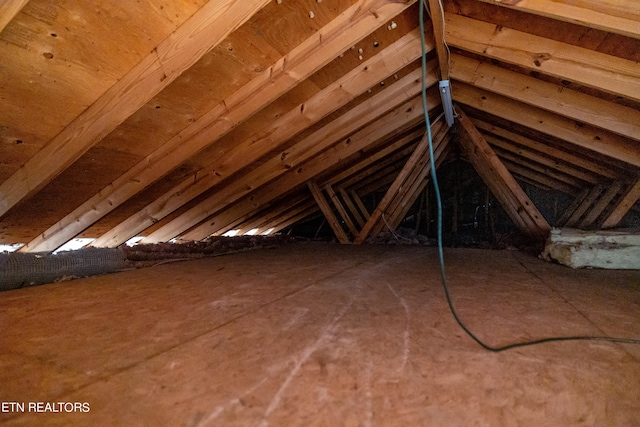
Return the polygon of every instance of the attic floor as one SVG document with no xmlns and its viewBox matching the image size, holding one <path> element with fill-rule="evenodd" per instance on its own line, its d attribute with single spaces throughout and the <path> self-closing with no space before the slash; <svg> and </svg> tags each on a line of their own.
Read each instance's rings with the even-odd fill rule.
<svg viewBox="0 0 640 427">
<path fill-rule="evenodd" d="M 440 283 L 436 252 L 433 248 L 362 246 L 303 243 L 215 258 L 159 265 L 151 268 L 1 293 L 0 402 L 25 402 L 25 412 L 0 413 L 1 425 L 130 425 L 135 426 L 284 425 L 438 425 L 445 426 L 640 425 L 640 346 L 593 342 L 562 342 L 517 349 L 495 354 L 483 350 L 460 330 L 449 313 Z M 552 335 L 593 334 L 640 338 L 640 271 L 571 270 L 518 252 L 447 249 L 446 260 L 452 295 L 461 317 L 478 336 L 495 346 Z M 88 402 L 90 413 L 29 413 L 29 402 Z"/>
</svg>

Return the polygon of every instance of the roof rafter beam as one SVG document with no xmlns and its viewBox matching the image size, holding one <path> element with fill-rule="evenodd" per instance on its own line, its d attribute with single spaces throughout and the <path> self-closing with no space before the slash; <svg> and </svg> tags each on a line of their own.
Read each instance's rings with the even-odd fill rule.
<svg viewBox="0 0 640 427">
<path fill-rule="evenodd" d="M 238 125 L 307 78 L 351 46 L 371 33 L 381 24 L 405 10 L 413 1 L 400 4 L 382 0 L 361 0 L 265 70 L 244 86 L 207 112 L 191 125 L 177 134 L 113 182 L 63 218 L 27 245 L 23 251 L 45 251 L 55 249 L 112 211 L 133 196 L 172 170 L 207 146 L 212 144 Z M 124 241 L 116 237 L 107 235 L 94 241 L 95 246 L 116 246 Z"/>
<path fill-rule="evenodd" d="M 560 85 L 550 83 L 474 59 L 457 54 L 451 54 L 451 77 L 456 80 L 547 110 L 569 118 L 601 128 L 625 137 L 640 141 L 640 111 L 566 88 Z"/>
<path fill-rule="evenodd" d="M 22 9 L 27 4 L 29 0 L 5 0 L 0 3 L 0 33 Z"/>
<path fill-rule="evenodd" d="M 126 221 L 136 228 L 120 234 L 125 240 L 139 232 L 141 227 L 150 225 L 144 215 L 151 213 L 154 218 L 162 218 L 233 173 L 273 150 L 296 134 L 354 99 L 380 81 L 393 74 L 419 57 L 420 53 L 420 39 L 418 31 L 413 31 L 402 38 L 305 102 L 279 118 L 256 138 L 251 138 L 239 144 L 224 157 L 219 164 L 212 165 L 211 169 L 223 175 L 218 177 L 214 172 L 195 183 L 191 180 L 185 180 L 178 190 L 174 189 L 144 209 L 145 213 L 135 215 Z M 255 178 L 256 184 L 247 185 L 248 179 L 243 179 L 244 187 L 252 190 L 266 181 L 291 169 L 306 156 L 335 141 L 348 130 L 352 132 L 372 119 L 372 113 L 380 114 L 416 94 L 420 91 L 419 72 L 415 72 L 390 86 L 374 97 L 332 123 L 333 132 L 318 131 L 306 139 L 292 155 L 291 150 L 286 151 L 269 161 L 269 166 L 276 162 L 271 170 L 261 166 L 261 175 Z M 211 215 L 226 204 L 218 193 L 197 205 L 143 239 L 144 244 L 169 240 Z"/>
<path fill-rule="evenodd" d="M 494 152 L 481 134 L 462 110 L 458 108 L 458 120 L 467 137 L 463 137 L 458 140 L 467 157 L 475 169 L 514 222 L 524 233 L 540 238 L 546 238 L 551 228 L 545 219 Z"/>
<path fill-rule="evenodd" d="M 270 0 L 221 0 L 207 3 L 160 43 L 155 49 L 108 89 L 88 108 L 79 115 L 9 178 L 0 185 L 0 216 L 4 215 L 10 208 L 44 187 L 92 147 L 133 114 L 223 40 L 226 36 L 239 27 L 270 2 Z"/>
<path fill-rule="evenodd" d="M 629 99 L 640 101 L 640 68 L 636 62 L 598 52 L 493 24 L 453 14 L 447 13 L 445 17 L 446 21 L 446 40 L 449 45 L 487 57 L 503 61 L 601 90 Z"/>
<path fill-rule="evenodd" d="M 572 1 L 526 0 L 513 1 L 495 0 L 479 0 L 484 2 L 555 19 L 626 36 L 640 39 L 640 3 L 635 0 L 584 0 Z"/>
<path fill-rule="evenodd" d="M 348 137 L 343 139 L 318 155 L 302 164 L 297 168 L 288 171 L 279 178 L 261 188 L 261 190 L 243 198 L 235 205 L 224 209 L 181 237 L 190 240 L 199 240 L 211 234 L 215 233 L 236 218 L 247 215 L 251 212 L 258 210 L 301 185 L 306 185 L 306 181 L 313 179 L 328 169 L 368 147 L 377 145 L 380 141 L 393 139 L 401 135 L 403 131 L 402 126 L 408 123 L 412 123 L 423 115 L 421 98 L 416 97 L 376 119 L 367 126 Z M 440 99 L 436 88 L 428 92 L 428 105 L 435 107 L 439 105 Z"/>
<path fill-rule="evenodd" d="M 560 139 L 574 145 L 612 158 L 640 168 L 640 153 L 635 142 L 603 130 L 593 128 L 588 125 L 579 125 L 573 120 L 558 115 L 475 87 L 458 81 L 455 89 L 452 93 L 454 100 L 490 114 L 541 132 Z"/>
</svg>

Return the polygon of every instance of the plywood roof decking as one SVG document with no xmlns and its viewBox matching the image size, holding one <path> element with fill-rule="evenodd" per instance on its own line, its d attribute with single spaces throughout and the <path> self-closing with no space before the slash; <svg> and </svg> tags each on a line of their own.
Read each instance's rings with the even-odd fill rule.
<svg viewBox="0 0 640 427">
<path fill-rule="evenodd" d="M 419 85 L 405 80 L 419 69 L 416 47 L 419 2 L 383 0 L 264 1 L 183 2 L 150 1 L 124 6 L 116 2 L 68 5 L 39 0 L 11 1 L 0 14 L 0 141 L 0 243 L 29 243 L 25 250 L 52 250 L 77 235 L 98 238 L 96 245 L 116 245 L 139 233 L 152 241 L 179 237 L 202 238 L 211 233 L 258 224 L 267 227 L 318 214 L 306 182 L 313 179 L 322 187 L 340 175 L 337 193 L 374 187 L 359 184 L 369 179 L 391 185 L 383 176 L 389 165 L 398 173 L 411 153 L 397 154 L 414 142 L 406 132 L 420 129 Z M 627 1 L 622 11 L 614 3 L 522 1 L 510 6 L 494 1 L 444 0 L 444 38 L 451 50 L 450 61 L 443 61 L 443 47 L 434 41 L 432 26 L 427 24 L 432 83 L 439 77 L 436 50 L 452 81 L 452 96 L 510 173 L 520 180 L 575 196 L 601 185 L 609 188 L 588 205 L 576 223 L 588 226 L 615 226 L 638 201 L 640 175 L 640 31 L 640 5 Z M 430 106 L 437 115 L 440 100 L 432 92 Z M 386 149 L 404 138 L 396 150 Z"/>
</svg>

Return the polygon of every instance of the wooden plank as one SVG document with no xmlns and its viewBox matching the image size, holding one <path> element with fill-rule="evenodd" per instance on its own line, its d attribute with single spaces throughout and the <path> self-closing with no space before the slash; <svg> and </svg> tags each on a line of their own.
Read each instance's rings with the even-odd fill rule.
<svg viewBox="0 0 640 427">
<path fill-rule="evenodd" d="M 444 16 L 444 11 L 440 0 L 428 0 L 429 7 L 432 25 L 433 27 L 434 41 L 439 63 L 440 75 L 440 80 L 449 80 L 449 52 L 445 45 Z"/>
<path fill-rule="evenodd" d="M 619 176 L 619 172 L 602 164 L 603 162 L 597 163 L 583 156 L 579 156 L 534 140 L 477 119 L 471 119 L 475 126 L 486 134 L 487 132 L 522 146 L 556 159 L 563 161 L 606 178 L 613 179 Z"/>
<path fill-rule="evenodd" d="M 461 108 L 457 108 L 459 122 L 469 138 L 460 138 L 459 141 L 465 153 L 478 173 L 483 179 L 494 195 L 501 203 L 516 225 L 524 223 L 527 225 L 520 230 L 527 234 L 541 238 L 546 238 L 551 228 L 547 222 L 492 149 Z"/>
<path fill-rule="evenodd" d="M 531 169 L 529 163 L 525 162 L 513 162 L 501 156 L 501 160 L 510 172 L 523 178 L 528 182 L 534 184 L 540 188 L 553 189 L 570 195 L 574 195 L 576 191 L 576 187 L 554 178 L 537 170 Z"/>
<path fill-rule="evenodd" d="M 616 227 L 628 212 L 637 202 L 640 198 L 640 178 L 630 189 L 622 199 L 618 203 L 612 212 L 608 216 L 603 223 L 601 227 L 604 228 L 611 228 Z"/>
<path fill-rule="evenodd" d="M 579 0 L 565 1 L 531 0 L 508 1 L 500 0 L 479 0 L 481 1 L 525 12 L 548 17 L 555 19 L 626 36 L 640 39 L 640 3 L 635 0 Z"/>
<path fill-rule="evenodd" d="M 333 204 L 352 235 L 355 235 L 359 232 L 352 220 L 344 206 L 333 189 L 331 185 L 325 185 L 324 188 Z"/>
<path fill-rule="evenodd" d="M 390 207 L 390 214 L 387 221 L 392 230 L 396 230 L 428 183 L 431 178 L 430 164 L 427 165 L 430 167 L 425 168 L 417 175 L 413 179 L 408 189 L 402 197 L 396 198 Z M 449 143 L 451 134 L 447 134 L 441 144 L 436 151 L 435 155 L 436 163 L 436 170 L 438 169 L 451 150 Z M 383 230 L 381 228 L 375 231 Z"/>
<path fill-rule="evenodd" d="M 591 227 L 596 220 L 618 194 L 623 187 L 623 183 L 620 181 L 615 181 L 610 185 L 593 206 L 578 227 L 584 229 Z"/>
<path fill-rule="evenodd" d="M 472 107 L 501 118 L 544 133 L 560 139 L 574 145 L 612 158 L 632 165 L 640 168 L 640 151 L 637 146 L 637 142 L 585 125 L 580 126 L 573 121 L 555 114 L 475 87 L 461 82 L 456 82 L 456 90 L 451 93 L 455 101 Z"/>
<path fill-rule="evenodd" d="M 566 117 L 604 129 L 622 136 L 640 141 L 640 114 L 638 110 L 578 92 L 562 86 L 542 81 L 536 78 L 515 72 L 475 59 L 452 53 L 451 60 L 451 78 L 525 103 L 537 107 L 553 112 Z"/>
<path fill-rule="evenodd" d="M 581 203 L 578 207 L 571 215 L 565 224 L 566 227 L 575 227 L 578 223 L 580 219 L 584 214 L 591 206 L 604 190 L 604 187 L 601 185 L 597 185 L 592 187 L 587 196 L 583 199 Z"/>
<path fill-rule="evenodd" d="M 355 190 L 351 190 L 350 192 L 351 196 L 363 215 L 365 220 L 369 220 L 370 214 L 361 199 L 357 192 Z"/>
<path fill-rule="evenodd" d="M 353 44 L 365 37 L 388 19 L 405 10 L 411 4 L 393 4 L 385 0 L 361 0 L 265 70 L 259 75 L 206 113 L 191 125 L 170 139 L 124 174 L 51 227 L 40 236 L 28 244 L 25 250 L 44 251 L 57 247 L 70 239 L 188 159 L 207 146 L 212 144 L 238 125 L 313 74 Z M 97 239 L 93 244 L 98 247 L 115 246 L 124 242 L 135 233 L 128 236 L 118 235 L 117 229 Z M 146 223 L 156 218 L 153 212 L 148 212 Z"/>
<path fill-rule="evenodd" d="M 233 31 L 240 26 L 270 1 L 258 0 L 250 2 L 243 0 L 220 0 L 206 4 L 159 44 L 154 50 L 108 90 L 10 177 L 0 185 L 0 216 L 4 215 L 14 205 L 41 189 L 114 129 L 139 109 Z M 32 245 L 22 251 L 36 250 Z"/>
<path fill-rule="evenodd" d="M 305 162 L 297 168 L 289 171 L 279 178 L 261 188 L 261 190 L 245 197 L 234 206 L 225 209 L 191 231 L 200 235 L 207 235 L 215 232 L 218 227 L 234 218 L 243 216 L 270 203 L 300 185 L 305 185 L 306 181 L 315 178 L 328 169 L 362 150 L 366 150 L 370 146 L 374 146 L 383 140 L 387 140 L 397 137 L 404 123 L 410 123 L 418 119 L 423 115 L 421 98 L 416 97 L 391 111 L 368 126 L 351 135 L 348 144 L 346 139 L 326 150 L 317 156 Z M 438 90 L 435 88 L 428 92 L 428 104 L 437 107 L 440 100 Z"/>
<path fill-rule="evenodd" d="M 445 13 L 447 43 L 451 46 L 491 58 L 503 61 L 601 90 L 640 102 L 640 68 L 636 62 L 604 54 L 594 51 L 508 28 L 454 14 Z"/>
<path fill-rule="evenodd" d="M 356 205 L 347 192 L 343 187 L 339 187 L 338 191 L 348 210 L 351 215 L 355 220 L 359 227 L 363 226 L 365 222 Z M 331 185 L 326 185 L 329 187 Z"/>
<path fill-rule="evenodd" d="M 565 226 L 565 225 L 569 219 L 578 208 L 583 202 L 590 193 L 591 189 L 589 187 L 585 188 L 578 194 L 576 196 L 556 222 L 556 226 L 561 227 Z"/>
<path fill-rule="evenodd" d="M 582 188 L 587 183 L 591 183 L 591 181 L 583 180 L 564 171 L 560 171 L 555 167 L 547 165 L 548 162 L 542 157 L 531 153 L 531 157 L 514 154 L 511 150 L 502 148 L 500 143 L 496 144 L 494 138 L 487 136 L 486 139 L 492 147 L 500 159 L 505 160 L 505 159 L 517 164 L 523 165 L 532 170 L 544 174 L 553 179 L 567 184 L 575 188 Z M 593 184 L 597 183 L 597 180 L 593 180 Z M 542 159 L 544 163 L 537 161 Z"/>
<path fill-rule="evenodd" d="M 210 166 L 216 173 L 210 173 L 196 182 L 188 180 L 149 205 L 144 211 L 153 211 L 153 217 L 163 217 L 221 181 L 225 177 L 274 150 L 296 134 L 352 100 L 385 77 L 389 72 L 394 73 L 419 55 L 419 39 L 414 31 L 389 47 L 394 52 L 387 57 L 377 55 L 323 90 L 300 106 L 283 115 L 257 136 L 250 138 L 238 144 L 218 163 Z M 250 177 L 253 181 L 243 178 L 244 188 L 241 193 L 234 191 L 230 197 L 236 197 L 246 193 L 296 167 L 301 162 L 367 123 L 398 103 L 418 93 L 420 89 L 416 76 L 412 73 L 363 103 L 352 111 L 316 132 L 291 149 L 286 150 L 259 168 L 260 172 L 252 172 Z M 218 194 L 200 203 L 145 238 L 143 243 L 152 243 L 168 240 L 211 215 L 226 204 Z M 126 221 L 137 229 L 129 230 L 124 236 L 136 234 L 138 229 L 151 224 L 141 223 L 147 216 L 136 214 Z"/>
<path fill-rule="evenodd" d="M 334 232 L 339 242 L 343 244 L 349 244 L 350 240 L 341 226 L 338 219 L 336 217 L 317 184 L 313 181 L 309 181 L 307 185 L 316 202 L 320 208 L 329 224 Z"/>
<path fill-rule="evenodd" d="M 402 190 L 404 184 L 406 179 L 417 165 L 424 166 L 425 155 L 429 146 L 429 140 L 426 134 L 425 135 L 398 175 L 385 195 L 373 212 L 365 225 L 355 239 L 354 243 L 359 244 L 363 243 L 369 236 L 373 229 L 387 209 L 397 192 Z M 443 127 L 442 119 L 432 125 L 432 133 L 437 134 Z"/>
<path fill-rule="evenodd" d="M 28 2 L 30 0 L 4 0 L 0 2 L 0 33 L 22 9 Z"/>
</svg>

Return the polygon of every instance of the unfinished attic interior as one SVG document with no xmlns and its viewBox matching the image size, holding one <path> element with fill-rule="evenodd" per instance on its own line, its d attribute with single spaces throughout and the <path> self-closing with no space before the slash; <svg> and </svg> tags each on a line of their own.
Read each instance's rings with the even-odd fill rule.
<svg viewBox="0 0 640 427">
<path fill-rule="evenodd" d="M 640 425 L 640 139 L 640 4 L 635 0 L 168 0 L 70 2 L 49 0 L 5 0 L 0 3 L 0 246 L 0 425 L 364 425 Z"/>
</svg>

